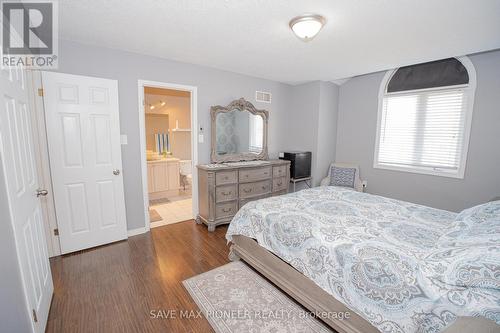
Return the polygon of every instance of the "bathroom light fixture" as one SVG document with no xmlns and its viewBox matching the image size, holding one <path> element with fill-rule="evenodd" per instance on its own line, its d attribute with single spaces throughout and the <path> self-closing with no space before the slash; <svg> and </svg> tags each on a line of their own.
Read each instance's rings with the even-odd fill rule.
<svg viewBox="0 0 500 333">
<path fill-rule="evenodd" d="M 162 101 L 160 101 L 160 106 L 163 106 L 161 107 L 165 106 L 166 102 Z"/>
<path fill-rule="evenodd" d="M 149 109 L 150 107 L 150 111 L 151 110 L 155 109 L 155 106 L 154 105 L 150 105 Z"/>
<path fill-rule="evenodd" d="M 326 20 L 323 16 L 311 14 L 307 14 L 293 18 L 290 22 L 289 25 L 291 29 L 297 37 L 306 42 L 312 40 L 319 32 L 322 28 L 326 22 Z"/>
</svg>

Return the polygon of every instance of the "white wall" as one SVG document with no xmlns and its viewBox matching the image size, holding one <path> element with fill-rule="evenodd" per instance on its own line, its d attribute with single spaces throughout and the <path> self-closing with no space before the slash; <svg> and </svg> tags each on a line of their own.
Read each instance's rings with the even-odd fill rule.
<svg viewBox="0 0 500 333">
<path fill-rule="evenodd" d="M 288 111 L 286 102 L 288 98 L 290 85 L 204 67 L 121 51 L 79 44 L 62 40 L 60 44 L 59 72 L 100 77 L 118 80 L 119 94 L 121 133 L 128 135 L 128 145 L 122 146 L 123 169 L 127 223 L 129 230 L 145 226 L 144 218 L 141 173 L 141 164 L 138 116 L 138 80 L 148 80 L 189 85 L 198 87 L 198 122 L 204 129 L 205 142 L 198 145 L 199 163 L 210 162 L 210 105 L 226 105 L 233 100 L 243 97 L 254 103 L 256 107 L 266 109 L 270 111 L 269 134 L 269 149 L 271 157 L 277 157 L 277 152 L 283 150 L 283 143 L 286 138 L 282 135 Z M 255 90 L 270 91 L 273 95 L 273 104 L 268 104 L 255 102 Z"/>
<path fill-rule="evenodd" d="M 339 88 L 337 85 L 329 82 L 321 82 L 320 89 L 320 100 L 319 104 L 317 145 L 315 177 L 314 181 L 315 185 L 319 185 L 320 181 L 327 175 L 330 164 L 335 160 L 336 150 L 337 120 L 338 116 Z"/>
<path fill-rule="evenodd" d="M 320 90 L 318 81 L 290 87 L 291 92 L 288 109 L 290 116 L 286 121 L 286 131 L 294 134 L 289 136 L 285 144 L 285 150 L 310 151 L 314 153 L 316 149 L 317 139 L 317 128 Z M 315 155 L 313 155 L 313 160 L 315 159 Z"/>
<path fill-rule="evenodd" d="M 373 169 L 373 161 L 376 131 L 378 93 L 384 72 L 365 75 L 353 78 L 340 87 L 336 158 L 340 162 L 351 162 L 359 164 L 361 177 L 368 180 L 368 192 L 448 210 L 457 211 L 489 200 L 500 195 L 500 70 L 500 51 L 496 51 L 469 56 L 477 71 L 477 85 L 470 143 L 465 176 L 465 179 L 458 179 L 378 169 Z"/>
<path fill-rule="evenodd" d="M 322 178 L 326 176 L 329 164 L 334 161 L 337 126 L 338 96 L 338 86 L 329 82 L 316 81 L 291 87 L 290 89 L 291 93 L 289 101 L 289 111 L 290 115 L 286 121 L 286 128 L 284 133 L 287 133 L 285 145 L 285 150 L 312 151 L 312 176 L 314 185 L 318 185 Z M 301 183 L 296 189 L 301 189 L 305 188 L 305 184 Z"/>
</svg>

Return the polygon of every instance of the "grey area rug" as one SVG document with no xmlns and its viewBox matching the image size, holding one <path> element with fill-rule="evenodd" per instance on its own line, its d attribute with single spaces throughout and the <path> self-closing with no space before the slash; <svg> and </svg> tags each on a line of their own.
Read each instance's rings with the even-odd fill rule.
<svg viewBox="0 0 500 333">
<path fill-rule="evenodd" d="M 247 266 L 241 261 L 230 263 L 183 281 L 183 284 L 217 333 L 250 332 L 332 332 L 322 322 L 310 316 L 309 312 L 296 303 L 270 283 Z"/>
<path fill-rule="evenodd" d="M 149 206 L 161 205 L 162 204 L 168 203 L 171 201 L 167 198 L 161 198 L 159 199 L 153 199 L 149 200 Z"/>
</svg>

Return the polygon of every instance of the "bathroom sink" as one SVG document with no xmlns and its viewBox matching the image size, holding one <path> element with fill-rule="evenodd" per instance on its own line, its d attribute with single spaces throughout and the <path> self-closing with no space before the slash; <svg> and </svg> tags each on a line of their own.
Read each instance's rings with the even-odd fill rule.
<svg viewBox="0 0 500 333">
<path fill-rule="evenodd" d="M 155 158 L 147 158 L 147 161 L 151 161 L 149 162 L 156 161 L 178 161 L 181 159 L 173 157 L 169 157 L 165 158 L 161 156 L 157 157 L 159 158 L 153 157 Z"/>
</svg>

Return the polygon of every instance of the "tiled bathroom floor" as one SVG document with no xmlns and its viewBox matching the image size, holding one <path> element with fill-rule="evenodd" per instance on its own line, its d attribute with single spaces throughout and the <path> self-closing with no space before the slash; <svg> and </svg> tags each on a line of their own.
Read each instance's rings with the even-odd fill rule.
<svg viewBox="0 0 500 333">
<path fill-rule="evenodd" d="M 192 206 L 192 201 L 192 198 L 182 199 L 159 205 L 152 206 L 151 208 L 155 209 L 163 219 L 161 221 L 153 222 L 151 223 L 151 227 L 155 227 L 170 224 L 176 223 L 188 220 L 193 219 Z"/>
</svg>

